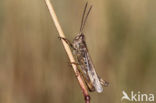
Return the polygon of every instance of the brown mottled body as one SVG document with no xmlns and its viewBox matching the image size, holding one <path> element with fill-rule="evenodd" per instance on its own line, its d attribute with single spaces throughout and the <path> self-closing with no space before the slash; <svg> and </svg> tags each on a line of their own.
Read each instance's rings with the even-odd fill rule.
<svg viewBox="0 0 156 103">
<path fill-rule="evenodd" d="M 66 41 L 70 46 L 71 47 L 73 48 L 73 53 L 75 56 L 77 60 L 80 67 L 80 69 L 79 69 L 89 90 L 90 91 L 92 92 L 96 90 L 99 94 L 100 93 L 104 90 L 103 89 L 102 85 L 107 86 L 108 84 L 108 82 L 104 81 L 100 78 L 99 77 L 96 72 L 90 56 L 88 50 L 86 43 L 85 36 L 83 33 L 83 29 L 88 16 L 90 11 L 92 7 L 91 5 L 87 13 L 85 18 L 84 19 L 86 9 L 87 7 L 87 3 L 86 3 L 82 18 L 80 30 L 80 33 L 78 34 L 77 35 L 74 39 L 72 43 L 70 43 L 70 41 L 64 38 L 60 38 Z"/>
<path fill-rule="evenodd" d="M 98 92 L 102 92 L 103 90 L 103 88 L 100 82 L 100 78 L 99 80 L 97 73 L 95 72 L 95 68 L 93 64 L 90 56 L 88 50 L 85 39 L 85 35 L 82 33 L 79 34 L 74 38 L 73 43 L 74 51 L 73 51 L 76 57 L 78 62 L 81 69 L 81 72 L 84 78 L 88 88 L 90 91 L 94 91 L 96 90 Z"/>
</svg>

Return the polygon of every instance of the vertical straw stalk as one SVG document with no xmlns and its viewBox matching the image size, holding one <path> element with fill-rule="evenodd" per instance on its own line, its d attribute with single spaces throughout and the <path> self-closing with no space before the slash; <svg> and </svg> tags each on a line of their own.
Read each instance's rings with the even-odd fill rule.
<svg viewBox="0 0 156 103">
<path fill-rule="evenodd" d="M 90 97 L 86 88 L 85 83 L 84 83 L 82 78 L 80 74 L 76 65 L 72 63 L 76 62 L 73 55 L 71 50 L 68 44 L 62 39 L 61 40 L 63 45 L 66 52 L 68 56 L 70 61 L 72 64 L 71 64 L 77 78 L 81 88 L 85 101 L 85 103 L 90 103 Z M 55 12 L 53 8 L 52 3 L 51 4 L 50 0 L 45 0 L 45 2 L 48 8 L 49 12 L 51 16 L 51 18 L 53 21 L 55 25 L 59 35 L 59 37 L 65 38 L 64 32 L 63 31 L 60 25 Z"/>
</svg>

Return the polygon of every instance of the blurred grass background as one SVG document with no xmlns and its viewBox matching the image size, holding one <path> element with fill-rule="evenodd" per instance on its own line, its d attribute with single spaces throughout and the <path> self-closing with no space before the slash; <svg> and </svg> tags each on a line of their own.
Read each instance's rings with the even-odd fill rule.
<svg viewBox="0 0 156 103">
<path fill-rule="evenodd" d="M 58 33 L 51 19 L 47 8 L 43 0 L 1 0 L 0 7 L 0 103 L 84 103 L 83 97 L 79 85 L 72 69 L 68 64 L 69 61 L 62 45 L 58 38 Z M 128 92 L 132 91 L 144 93 L 156 93 L 156 28 L 156 1 L 154 0 L 89 0 L 88 3 L 94 6 L 90 14 L 84 31 L 86 36 L 89 50 L 98 73 L 102 78 L 110 82 L 109 87 L 104 88 L 104 92 L 100 94 L 96 93 L 90 93 L 92 103 L 121 103 L 122 90 Z M 79 30 L 82 12 L 86 1 L 84 0 L 76 0 L 78 1 L 68 0 L 61 1 L 55 0 L 51 0 L 61 25 L 67 37 L 72 40 Z M 123 102 L 127 103 L 127 101 Z"/>
</svg>

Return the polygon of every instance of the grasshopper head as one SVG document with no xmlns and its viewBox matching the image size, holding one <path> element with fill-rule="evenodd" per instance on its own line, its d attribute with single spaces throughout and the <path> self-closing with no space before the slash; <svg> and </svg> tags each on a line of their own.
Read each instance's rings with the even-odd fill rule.
<svg viewBox="0 0 156 103">
<path fill-rule="evenodd" d="M 74 41 L 81 41 L 85 40 L 85 37 L 83 33 L 81 33 L 77 35 L 74 39 Z"/>
<path fill-rule="evenodd" d="M 85 43 L 85 37 L 83 33 L 80 33 L 74 38 L 73 43 L 74 47 L 78 49 L 79 47 L 80 49 L 80 45 L 84 45 Z"/>
</svg>

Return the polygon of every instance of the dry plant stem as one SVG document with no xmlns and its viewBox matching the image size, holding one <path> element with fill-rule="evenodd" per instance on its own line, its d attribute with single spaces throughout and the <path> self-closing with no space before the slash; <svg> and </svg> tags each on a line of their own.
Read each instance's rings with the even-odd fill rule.
<svg viewBox="0 0 156 103">
<path fill-rule="evenodd" d="M 50 4 L 50 0 L 45 0 L 45 2 L 47 6 L 52 19 L 53 19 L 53 21 L 56 27 L 58 32 L 59 32 L 59 36 L 65 38 L 65 36 L 61 27 L 58 20 L 55 12 L 51 3 Z M 84 83 L 82 78 L 78 70 L 76 65 L 74 64 L 72 64 L 72 66 L 76 75 L 76 76 L 78 80 L 83 93 L 85 99 L 85 103 L 90 103 L 90 97 Z M 69 58 L 71 63 L 74 62 L 75 62 L 75 60 L 73 56 L 70 48 L 68 44 L 62 39 L 61 40 L 62 42 L 66 52 Z"/>
</svg>

